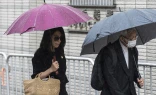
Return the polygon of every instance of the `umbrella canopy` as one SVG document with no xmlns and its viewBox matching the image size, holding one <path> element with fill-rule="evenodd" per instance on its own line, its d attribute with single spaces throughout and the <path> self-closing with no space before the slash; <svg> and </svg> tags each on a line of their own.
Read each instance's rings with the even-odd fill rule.
<svg viewBox="0 0 156 95">
<path fill-rule="evenodd" d="M 77 9 L 67 5 L 51 4 L 44 4 L 40 6 L 30 10 L 24 13 L 16 19 L 8 29 L 6 32 L 6 34 L 19 33 L 21 34 L 25 32 L 41 30 L 45 30 L 58 27 L 67 26 L 73 24 L 82 23 L 80 22 L 85 22 L 91 19 L 88 15 Z"/>
<path fill-rule="evenodd" d="M 119 38 L 121 30 L 122 31 L 131 28 L 135 28 L 137 31 L 138 36 L 139 36 L 137 41 L 137 45 L 139 45 L 143 44 L 156 37 L 156 10 L 148 9 L 134 9 L 118 13 L 107 18 L 101 21 L 100 21 L 94 25 L 87 35 L 84 41 L 82 48 L 81 55 L 84 54 L 94 54 L 98 53 L 101 48 L 105 46 L 110 42 L 113 42 Z"/>
</svg>

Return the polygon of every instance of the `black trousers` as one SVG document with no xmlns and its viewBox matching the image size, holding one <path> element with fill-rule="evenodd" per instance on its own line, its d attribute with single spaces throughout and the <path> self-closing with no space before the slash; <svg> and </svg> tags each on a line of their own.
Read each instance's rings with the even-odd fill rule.
<svg viewBox="0 0 156 95">
<path fill-rule="evenodd" d="M 66 90 L 66 84 L 61 84 L 60 87 L 60 91 L 59 95 L 68 95 L 67 91 Z"/>
</svg>

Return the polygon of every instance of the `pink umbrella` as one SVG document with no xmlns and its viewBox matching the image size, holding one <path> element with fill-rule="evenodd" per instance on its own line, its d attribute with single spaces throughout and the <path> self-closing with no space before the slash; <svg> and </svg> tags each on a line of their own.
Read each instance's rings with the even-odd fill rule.
<svg viewBox="0 0 156 95">
<path fill-rule="evenodd" d="M 77 9 L 67 5 L 49 4 L 44 4 L 40 6 L 30 10 L 24 13 L 15 20 L 5 33 L 8 34 L 19 33 L 21 34 L 27 32 L 41 30 L 45 30 L 53 28 L 58 27 L 66 26 L 78 23 L 85 22 L 91 19 L 88 15 Z"/>
</svg>

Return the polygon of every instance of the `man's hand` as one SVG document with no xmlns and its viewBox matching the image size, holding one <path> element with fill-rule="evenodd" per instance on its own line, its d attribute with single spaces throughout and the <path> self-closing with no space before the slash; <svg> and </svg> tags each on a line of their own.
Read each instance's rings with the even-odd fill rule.
<svg viewBox="0 0 156 95">
<path fill-rule="evenodd" d="M 143 79 L 141 78 L 142 79 L 137 79 L 138 83 L 139 83 L 140 87 L 143 87 L 144 83 Z"/>
</svg>

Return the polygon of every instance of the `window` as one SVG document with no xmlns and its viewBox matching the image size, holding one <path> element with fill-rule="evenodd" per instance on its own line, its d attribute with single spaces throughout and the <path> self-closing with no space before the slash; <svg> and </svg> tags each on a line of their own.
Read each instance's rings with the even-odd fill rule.
<svg viewBox="0 0 156 95">
<path fill-rule="evenodd" d="M 84 7 L 115 7 L 114 2 L 114 0 L 70 0 L 70 4 L 71 6 Z"/>
</svg>

